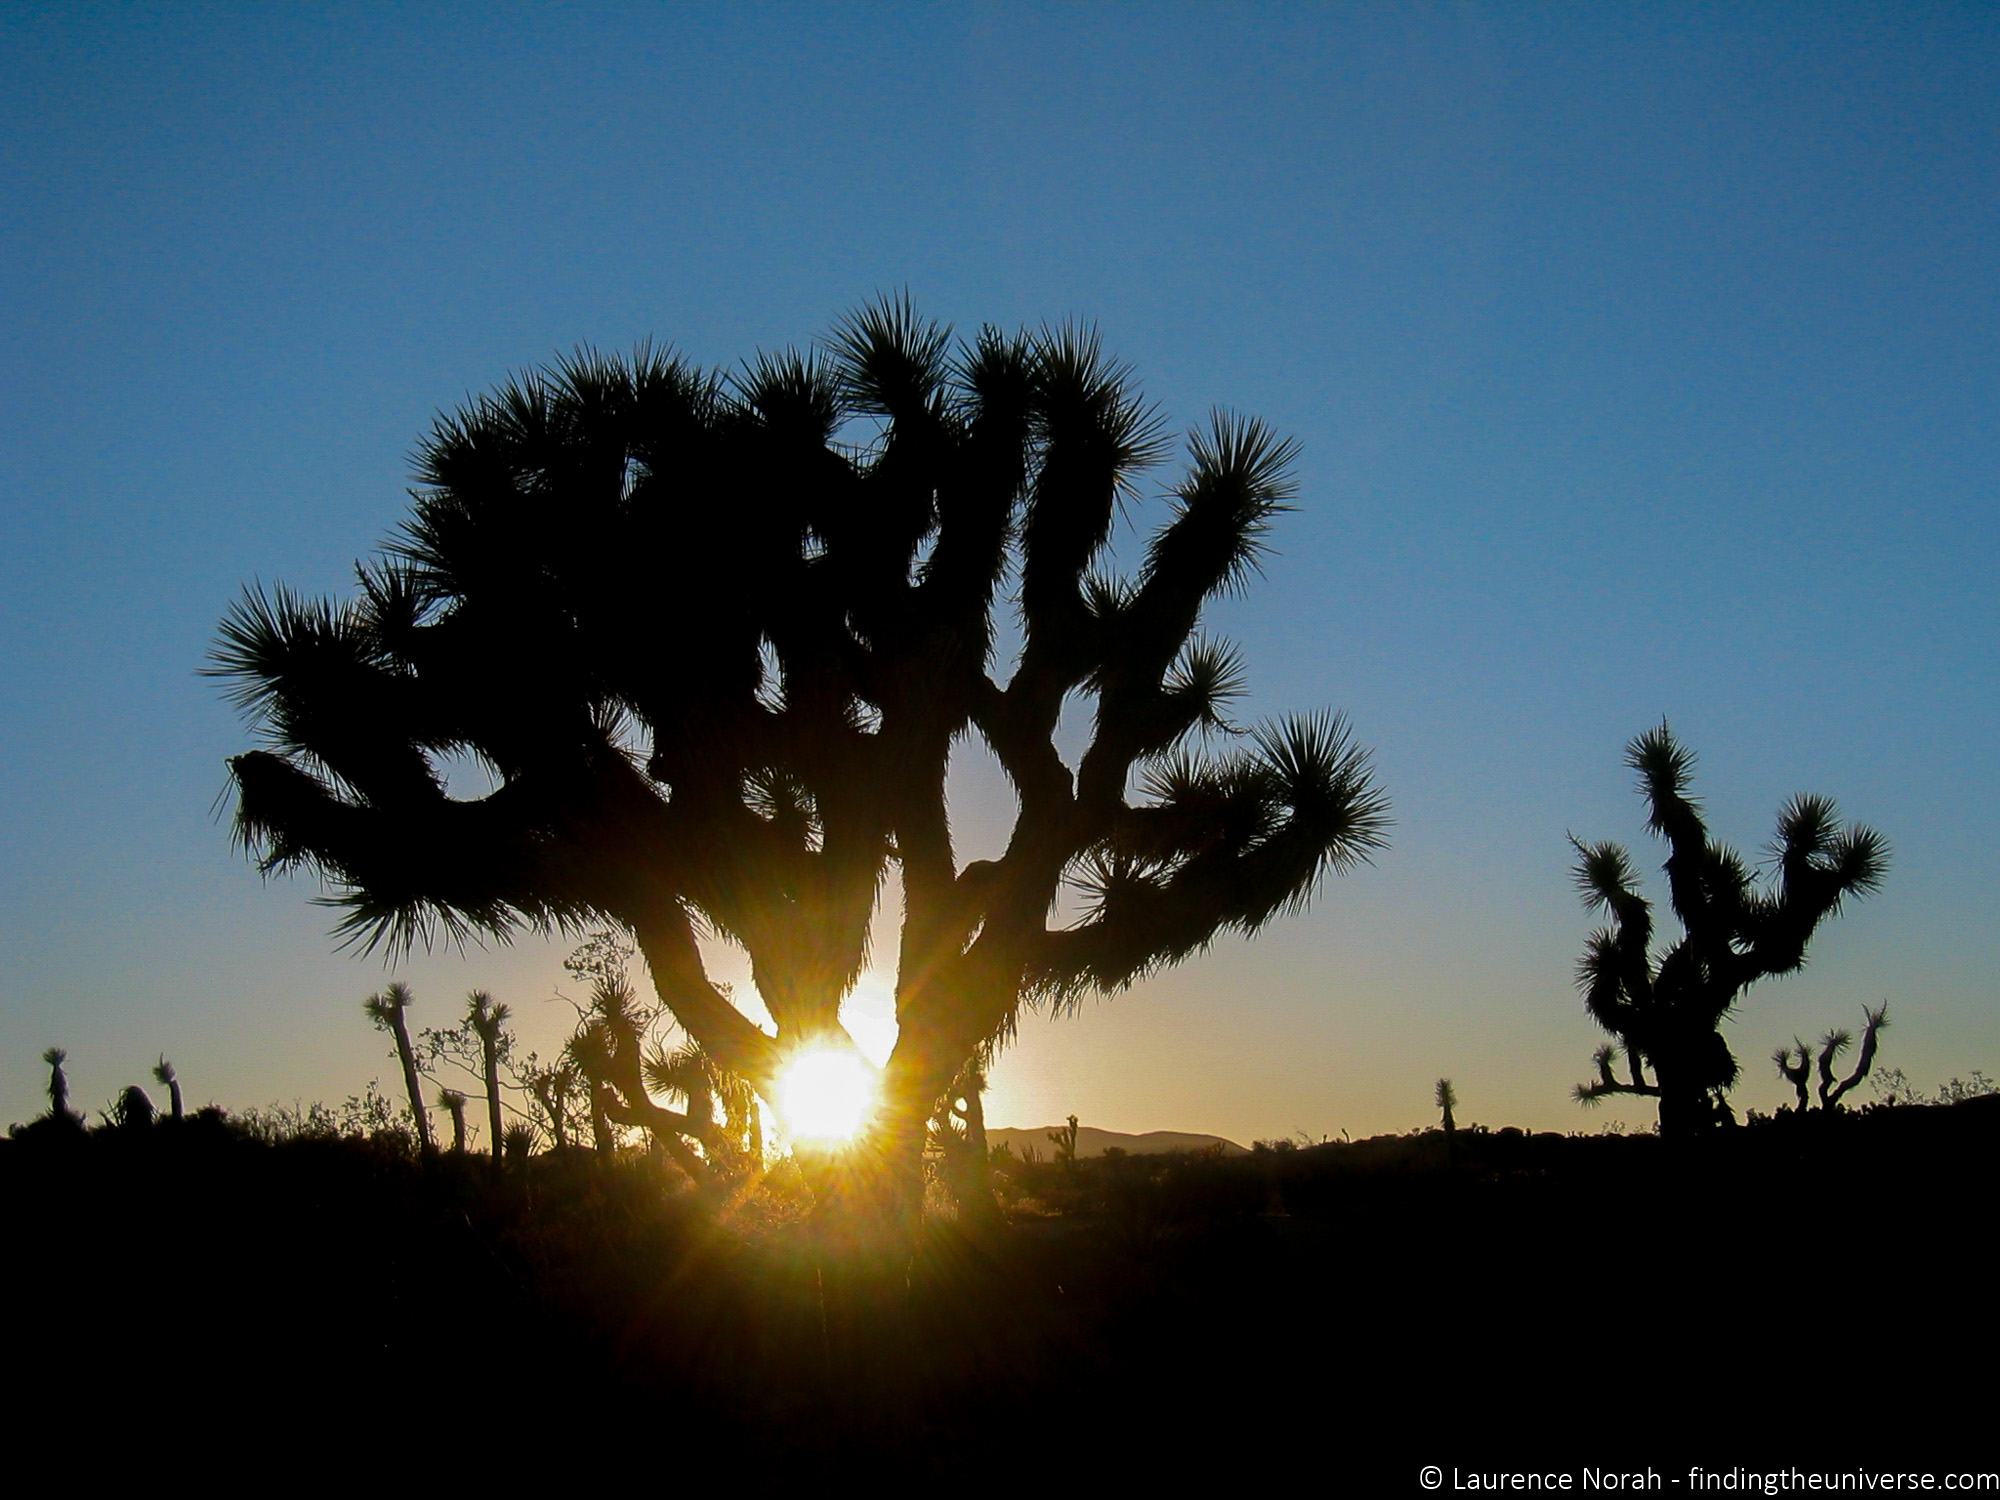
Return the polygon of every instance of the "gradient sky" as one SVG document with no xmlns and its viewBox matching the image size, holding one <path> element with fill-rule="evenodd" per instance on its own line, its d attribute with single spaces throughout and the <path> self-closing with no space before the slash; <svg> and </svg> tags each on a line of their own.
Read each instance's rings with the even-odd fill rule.
<svg viewBox="0 0 2000 1500">
<path fill-rule="evenodd" d="M 249 738 L 199 668 L 221 614 L 251 578 L 334 592 L 402 515 L 409 450 L 435 412 L 584 340 L 621 350 L 650 335 L 712 365 L 818 336 L 858 301 L 895 287 L 959 329 L 1089 318 L 1179 427 L 1224 404 L 1299 437 L 1301 499 L 1257 588 L 1212 616 L 1247 652 L 1254 715 L 1332 705 L 1349 713 L 1396 804 L 1393 849 L 1252 944 L 1235 941 L 1067 1021 L 1031 1020 L 993 1079 L 992 1123 L 1210 1130 L 1237 1138 L 1411 1129 L 1431 1119 L 1432 1080 L 1454 1077 L 1463 1121 L 1596 1129 L 1567 1095 L 1600 1039 L 1571 986 L 1588 919 L 1570 889 L 1565 833 L 1622 839 L 1655 868 L 1620 747 L 1663 714 L 1696 750 L 1714 832 L 1755 851 L 1788 793 L 1821 790 L 1894 843 L 1888 885 L 1821 933 L 1805 973 L 1753 988 L 1730 1030 L 1755 1107 L 1786 1098 L 1766 1054 L 1891 1001 L 1883 1058 L 1924 1085 L 1999 1062 L 1995 476 L 2000 475 L 2000 8 L 1980 6 L 108 7 L 14 3 L 0 13 L 5 398 L 0 428 L 0 1124 L 40 1110 L 43 1047 L 67 1046 L 77 1102 L 95 1111 L 167 1051 L 196 1103 L 337 1098 L 393 1071 L 358 1002 L 390 977 L 379 960 L 334 955 L 310 880 L 261 881 L 227 843 L 223 760 Z M 453 1020 L 467 988 L 494 989 L 546 1054 L 564 1034 L 558 947 L 536 942 L 406 964 L 425 1025 Z M 996 771 L 969 755 L 953 781 L 968 856 L 999 839 L 1005 799 Z M 857 1030 L 883 1033 L 887 979 L 868 978 Z"/>
</svg>

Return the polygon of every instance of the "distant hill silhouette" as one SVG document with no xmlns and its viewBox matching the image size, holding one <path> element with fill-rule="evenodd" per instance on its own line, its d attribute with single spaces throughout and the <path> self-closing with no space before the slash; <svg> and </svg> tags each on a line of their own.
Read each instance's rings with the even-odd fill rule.
<svg viewBox="0 0 2000 1500">
<path fill-rule="evenodd" d="M 1114 1147 L 1133 1155 L 1145 1155 L 1209 1150 L 1219 1146 L 1225 1156 L 1248 1155 L 1247 1149 L 1224 1138 L 1205 1134 L 1171 1131 L 1155 1131 L 1135 1135 L 1080 1125 L 1077 1138 L 1077 1158 L 1099 1157 Z M 1056 1149 L 1048 1136 L 1063 1129 L 1059 1124 L 1037 1129 L 987 1128 L 989 1146 L 1011 1145 L 1017 1156 L 1031 1146 L 1045 1159 L 1053 1157 Z"/>
</svg>

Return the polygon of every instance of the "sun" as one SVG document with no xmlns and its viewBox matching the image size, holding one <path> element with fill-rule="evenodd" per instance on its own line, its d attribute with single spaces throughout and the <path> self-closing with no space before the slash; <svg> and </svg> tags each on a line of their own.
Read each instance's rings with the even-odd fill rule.
<svg viewBox="0 0 2000 1500">
<path fill-rule="evenodd" d="M 785 1067 L 779 1077 L 779 1110 L 794 1144 L 825 1151 L 851 1143 L 867 1126 L 875 1111 L 878 1095 L 877 1072 L 851 1049 L 818 1045 L 801 1051 Z"/>
</svg>

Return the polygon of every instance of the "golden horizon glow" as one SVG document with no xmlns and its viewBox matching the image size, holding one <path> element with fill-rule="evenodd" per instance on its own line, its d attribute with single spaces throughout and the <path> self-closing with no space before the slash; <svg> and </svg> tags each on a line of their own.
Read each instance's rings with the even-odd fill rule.
<svg viewBox="0 0 2000 1500">
<path fill-rule="evenodd" d="M 836 1149 L 851 1143 L 864 1131 L 875 1113 L 879 1094 L 878 1073 L 850 1048 L 818 1046 L 800 1051 L 784 1068 L 779 1079 L 779 1113 L 792 1144 L 818 1150 Z"/>
</svg>

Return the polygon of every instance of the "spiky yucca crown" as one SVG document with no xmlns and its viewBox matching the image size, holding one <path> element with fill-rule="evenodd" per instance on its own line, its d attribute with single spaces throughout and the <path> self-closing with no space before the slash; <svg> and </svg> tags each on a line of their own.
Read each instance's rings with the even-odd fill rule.
<svg viewBox="0 0 2000 1500">
<path fill-rule="evenodd" d="M 512 1016 L 508 1005 L 496 1003 L 488 991 L 474 990 L 468 994 L 468 1020 L 474 1031 L 484 1042 L 490 1044 L 498 1040 L 505 1023 Z"/>
<path fill-rule="evenodd" d="M 385 1030 L 392 1030 L 415 1000 L 408 983 L 394 980 L 379 993 L 363 999 L 363 1009 L 370 1019 Z"/>
</svg>

